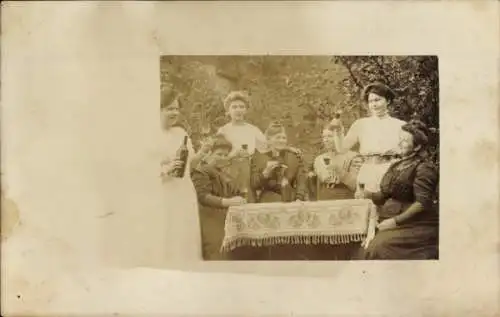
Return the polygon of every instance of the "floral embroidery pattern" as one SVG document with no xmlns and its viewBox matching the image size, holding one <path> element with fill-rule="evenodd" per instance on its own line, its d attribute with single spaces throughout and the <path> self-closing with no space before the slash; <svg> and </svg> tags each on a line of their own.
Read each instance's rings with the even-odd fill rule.
<svg viewBox="0 0 500 317">
<path fill-rule="evenodd" d="M 289 218 L 289 223 L 292 227 L 297 228 L 299 228 L 305 225 L 310 228 L 317 228 L 320 224 L 320 220 L 318 216 L 314 213 L 304 208 L 300 208 L 298 212 L 294 215 Z"/>
<path fill-rule="evenodd" d="M 346 207 L 341 209 L 338 213 L 332 213 L 329 218 L 329 223 L 334 226 L 338 226 L 344 224 L 349 224 L 349 225 L 353 224 L 358 220 L 359 216 L 359 214 L 353 211 L 352 207 Z"/>
<path fill-rule="evenodd" d="M 228 250 L 245 245 L 270 245 L 288 243 L 292 244 L 311 243 L 342 244 L 352 242 L 360 242 L 367 235 L 369 215 L 376 209 L 370 200 L 354 200 L 291 203 L 281 204 L 277 203 L 251 204 L 230 208 L 227 213 L 224 240 L 220 250 Z"/>
</svg>

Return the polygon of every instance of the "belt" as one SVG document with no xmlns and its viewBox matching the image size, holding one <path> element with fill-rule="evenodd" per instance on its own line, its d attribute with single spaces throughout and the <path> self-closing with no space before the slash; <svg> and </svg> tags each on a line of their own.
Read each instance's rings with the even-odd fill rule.
<svg viewBox="0 0 500 317">
<path fill-rule="evenodd" d="M 362 156 L 365 163 L 377 164 L 381 164 L 390 162 L 392 160 L 400 158 L 400 156 L 396 154 L 394 155 L 373 154 L 367 154 L 369 155 L 364 155 Z"/>
</svg>

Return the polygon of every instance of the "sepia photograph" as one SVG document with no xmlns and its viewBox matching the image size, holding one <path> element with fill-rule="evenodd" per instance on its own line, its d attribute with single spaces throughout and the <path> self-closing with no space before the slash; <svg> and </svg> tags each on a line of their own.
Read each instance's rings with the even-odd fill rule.
<svg viewBox="0 0 500 317">
<path fill-rule="evenodd" d="M 499 317 L 499 128 L 499 2 L 487 0 L 462 1 L 8 1 L 2 2 L 1 91 L 1 316 L 491 316 Z"/>
<path fill-rule="evenodd" d="M 232 261 L 276 261 L 423 260 L 439 260 L 439 77 L 437 56 L 317 56 L 255 55 L 213 56 L 163 55 L 160 59 L 161 93 L 161 122 L 163 145 L 160 177 L 166 199 L 177 206 L 168 217 L 176 223 L 169 227 L 176 239 L 169 256 L 178 257 L 177 251 L 193 260 Z"/>
</svg>

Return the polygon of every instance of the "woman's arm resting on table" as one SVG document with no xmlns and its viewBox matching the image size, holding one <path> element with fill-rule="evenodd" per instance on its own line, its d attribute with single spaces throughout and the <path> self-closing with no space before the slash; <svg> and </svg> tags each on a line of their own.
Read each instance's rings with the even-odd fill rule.
<svg viewBox="0 0 500 317">
<path fill-rule="evenodd" d="M 367 199 L 371 199 L 375 205 L 380 206 L 384 204 L 387 199 L 387 197 L 381 192 L 375 192 L 365 191 L 365 198 Z"/>
<path fill-rule="evenodd" d="M 192 180 L 195 187 L 199 203 L 207 206 L 219 208 L 224 208 L 222 197 L 211 194 L 211 182 L 209 176 L 203 173 L 195 170 L 192 174 Z"/>
</svg>

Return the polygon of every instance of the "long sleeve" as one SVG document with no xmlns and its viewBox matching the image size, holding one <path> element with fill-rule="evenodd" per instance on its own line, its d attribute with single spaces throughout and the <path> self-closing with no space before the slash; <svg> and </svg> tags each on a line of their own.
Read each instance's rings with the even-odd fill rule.
<svg viewBox="0 0 500 317">
<path fill-rule="evenodd" d="M 380 192 L 368 192 L 367 196 L 368 196 L 367 198 L 372 200 L 375 205 L 380 206 L 384 204 L 387 199 L 387 196 L 383 194 L 383 193 L 379 191 Z"/>
<path fill-rule="evenodd" d="M 361 121 L 357 120 L 351 126 L 344 138 L 343 133 L 339 131 L 336 137 L 335 138 L 335 144 L 338 152 L 343 153 L 347 152 L 353 148 L 359 141 L 359 136 L 360 122 Z"/>
<path fill-rule="evenodd" d="M 434 197 L 436 192 L 439 180 L 438 179 L 438 174 L 435 168 L 429 163 L 421 163 L 417 168 L 414 182 L 413 186 L 414 194 L 416 201 L 420 203 L 426 209 L 432 208 L 433 202 Z"/>
<path fill-rule="evenodd" d="M 250 182 L 252 190 L 261 190 L 267 187 L 273 187 L 277 186 L 276 180 L 271 177 L 266 179 L 262 173 L 263 169 L 261 162 L 262 156 L 260 153 L 256 152 L 251 159 L 251 171 Z"/>
<path fill-rule="evenodd" d="M 413 186 L 415 202 L 407 208 L 404 212 L 394 218 L 397 224 L 402 224 L 413 218 L 418 214 L 432 208 L 435 192 L 438 185 L 438 173 L 429 163 L 422 163 L 417 168 Z"/>
<path fill-rule="evenodd" d="M 261 130 L 256 127 L 255 128 L 255 147 L 256 151 L 263 153 L 264 152 L 267 150 L 267 140 L 265 136 L 261 131 Z"/>
<path fill-rule="evenodd" d="M 205 173 L 195 170 L 192 174 L 192 180 L 195 187 L 198 199 L 198 202 L 202 205 L 219 208 L 224 208 L 224 205 L 222 203 L 222 197 L 216 196 L 211 193 L 211 181 L 209 175 Z"/>
</svg>

